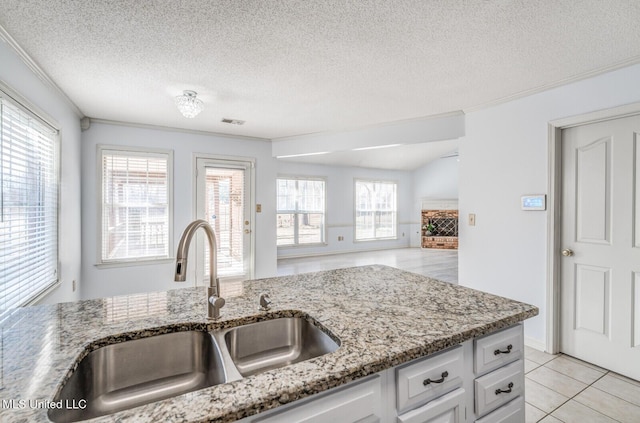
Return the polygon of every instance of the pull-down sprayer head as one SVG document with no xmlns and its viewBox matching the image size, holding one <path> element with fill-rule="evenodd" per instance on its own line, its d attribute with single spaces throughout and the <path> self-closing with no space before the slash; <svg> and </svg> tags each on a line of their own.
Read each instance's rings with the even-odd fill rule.
<svg viewBox="0 0 640 423">
<path fill-rule="evenodd" d="M 191 240 L 198 229 L 202 228 L 205 232 L 208 241 L 209 249 L 210 278 L 207 297 L 208 309 L 208 317 L 212 319 L 217 319 L 220 315 L 220 308 L 224 306 L 225 301 L 220 295 L 220 290 L 219 281 L 217 277 L 217 246 L 215 234 L 209 223 L 204 220 L 200 219 L 189 224 L 184 231 L 177 247 L 175 272 L 174 281 L 179 282 L 186 281 L 187 261 Z"/>
</svg>

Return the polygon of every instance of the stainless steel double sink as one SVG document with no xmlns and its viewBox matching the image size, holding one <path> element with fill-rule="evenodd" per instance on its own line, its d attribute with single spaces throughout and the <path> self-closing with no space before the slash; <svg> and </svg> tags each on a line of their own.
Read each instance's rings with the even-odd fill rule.
<svg viewBox="0 0 640 423">
<path fill-rule="evenodd" d="M 73 422 L 105 415 L 216 385 L 229 382 L 269 370 L 275 369 L 333 352 L 339 347 L 339 343 L 320 329 L 311 321 L 301 317 L 289 317 L 268 320 L 210 332 L 192 330 L 169 333 L 107 345 L 94 350 L 84 357 L 53 400 L 81 406 L 49 410 L 48 417 L 55 422 Z"/>
</svg>

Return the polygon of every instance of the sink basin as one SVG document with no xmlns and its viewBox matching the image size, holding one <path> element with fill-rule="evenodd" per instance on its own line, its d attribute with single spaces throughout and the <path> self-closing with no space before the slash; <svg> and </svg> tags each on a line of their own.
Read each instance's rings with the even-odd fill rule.
<svg viewBox="0 0 640 423">
<path fill-rule="evenodd" d="M 224 345 L 238 372 L 244 377 L 321 356 L 334 351 L 339 348 L 339 344 L 311 322 L 305 319 L 297 317 L 273 319 L 245 325 L 216 332 L 213 333 L 220 345 Z"/>
<path fill-rule="evenodd" d="M 169 333 L 103 346 L 91 352 L 83 358 L 52 401 L 64 404 L 67 408 L 51 408 L 48 412 L 49 419 L 55 422 L 74 422 L 106 415 L 216 385 L 241 379 L 247 376 L 317 357 L 335 351 L 340 345 L 308 320 L 301 318 L 279 318 L 222 330 L 215 330 L 209 333 L 195 330 Z"/>
<path fill-rule="evenodd" d="M 49 418 L 55 422 L 73 422 L 109 414 L 134 407 L 226 382 L 224 367 L 218 347 L 209 333 L 197 331 L 184 331 L 159 335 L 123 342 L 102 347 L 90 353 L 81 360 L 77 368 L 54 399 L 69 404 L 82 404 L 79 400 L 86 400 L 86 409 L 49 409 Z"/>
</svg>

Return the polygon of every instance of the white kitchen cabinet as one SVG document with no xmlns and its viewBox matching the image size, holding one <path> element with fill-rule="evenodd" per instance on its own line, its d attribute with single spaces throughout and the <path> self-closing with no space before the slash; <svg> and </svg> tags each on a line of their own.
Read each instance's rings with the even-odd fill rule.
<svg viewBox="0 0 640 423">
<path fill-rule="evenodd" d="M 520 408 L 525 409 L 517 404 L 524 403 L 524 366 L 523 353 L 524 349 L 523 334 L 523 326 L 521 324 L 492 334 L 474 341 L 474 369 L 476 377 L 474 384 L 475 414 L 478 418 L 477 422 L 522 422 L 524 418 Z"/>
<path fill-rule="evenodd" d="M 475 380 L 475 399 L 476 411 L 478 415 L 483 415 L 497 408 L 524 393 L 524 367 L 523 360 L 519 360 L 494 371 Z"/>
<path fill-rule="evenodd" d="M 478 377 L 523 357 L 523 349 L 524 347 L 522 326 L 518 325 L 476 340 L 474 341 L 475 345 L 474 352 L 474 371 Z"/>
<path fill-rule="evenodd" d="M 433 355 L 423 359 L 412 362 L 407 365 L 399 366 L 396 370 L 397 398 L 397 408 L 399 413 L 416 407 L 460 387 L 464 378 L 463 353 L 461 345 L 451 350 Z"/>
<path fill-rule="evenodd" d="M 521 423 L 525 421 L 525 401 L 523 396 L 519 397 L 482 418 L 475 421 L 475 423 Z"/>
<path fill-rule="evenodd" d="M 360 423 L 374 423 L 382 421 L 382 415 L 383 411 L 381 391 L 382 387 L 380 375 L 376 375 L 323 393 L 311 398 L 273 412 L 263 417 L 257 417 L 250 421 L 258 423 L 325 423 L 329 422 Z"/>
<path fill-rule="evenodd" d="M 434 400 L 421 407 L 398 416 L 397 423 L 461 423 L 465 422 L 465 411 L 466 391 L 461 388 L 456 389 L 456 390 Z"/>
<path fill-rule="evenodd" d="M 244 419 L 240 423 L 375 423 L 520 423 L 524 421 L 524 394 L 523 325 L 519 325 L 473 340 L 469 340 L 456 347 L 385 370 L 377 374 Z"/>
</svg>

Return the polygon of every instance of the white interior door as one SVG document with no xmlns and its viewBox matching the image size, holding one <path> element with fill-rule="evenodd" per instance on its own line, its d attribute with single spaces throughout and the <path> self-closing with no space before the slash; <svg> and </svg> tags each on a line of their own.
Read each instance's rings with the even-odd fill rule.
<svg viewBox="0 0 640 423">
<path fill-rule="evenodd" d="M 640 380 L 640 190 L 638 135 L 640 131 L 640 116 L 636 116 L 579 126 L 562 131 L 562 240 L 560 317 L 561 321 L 560 350 L 565 353 L 636 379 Z"/>
<path fill-rule="evenodd" d="M 217 242 L 217 274 L 223 284 L 222 291 L 228 294 L 229 288 L 225 289 L 224 284 L 236 281 L 250 279 L 253 275 L 253 252 L 252 243 L 253 227 L 250 214 L 252 201 L 251 197 L 252 171 L 253 167 L 251 162 L 220 160 L 198 157 L 196 161 L 196 201 L 197 217 L 208 221 L 216 234 Z M 203 239 L 198 239 L 198 261 L 196 271 L 198 284 L 207 284 L 209 275 L 208 246 Z"/>
</svg>

